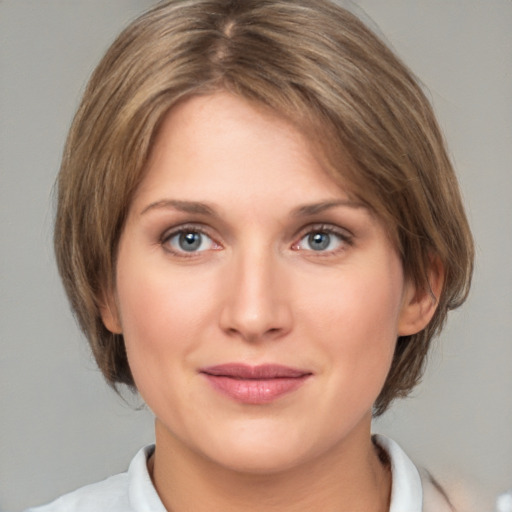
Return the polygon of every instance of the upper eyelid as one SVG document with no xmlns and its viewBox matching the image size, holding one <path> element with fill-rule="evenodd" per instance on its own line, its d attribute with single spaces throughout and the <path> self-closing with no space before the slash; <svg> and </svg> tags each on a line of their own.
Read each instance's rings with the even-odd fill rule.
<svg viewBox="0 0 512 512">
<path fill-rule="evenodd" d="M 191 222 L 193 223 L 186 223 L 177 225 L 164 230 L 160 238 L 163 243 L 165 241 L 179 233 L 190 231 L 188 232 L 195 232 L 203 234 L 213 239 L 215 239 L 211 232 L 211 228 L 206 225 L 199 223 Z"/>
<path fill-rule="evenodd" d="M 298 237 L 302 237 L 310 233 L 315 231 L 319 232 L 323 231 L 331 233 L 338 234 L 343 237 L 350 238 L 354 237 L 354 235 L 349 229 L 340 226 L 333 223 L 325 222 L 319 222 L 310 224 L 301 228 L 295 236 Z"/>
</svg>

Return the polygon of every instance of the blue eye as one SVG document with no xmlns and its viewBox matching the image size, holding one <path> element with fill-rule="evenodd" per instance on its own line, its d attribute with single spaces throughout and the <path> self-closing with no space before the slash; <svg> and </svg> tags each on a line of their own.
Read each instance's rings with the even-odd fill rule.
<svg viewBox="0 0 512 512">
<path fill-rule="evenodd" d="M 318 229 L 311 231 L 301 238 L 299 242 L 295 246 L 296 249 L 318 252 L 333 252 L 350 243 L 348 236 L 335 232 L 330 229 Z"/>
<path fill-rule="evenodd" d="M 181 230 L 170 235 L 164 242 L 164 243 L 168 245 L 173 252 L 178 253 L 193 253 L 205 251 L 215 248 L 216 246 L 215 242 L 208 236 L 202 232 L 191 230 Z"/>
<path fill-rule="evenodd" d="M 319 233 L 312 233 L 307 236 L 307 242 L 310 248 L 315 251 L 323 251 L 329 248 L 331 244 L 331 234 L 327 233 L 323 233 L 317 232 Z"/>
</svg>

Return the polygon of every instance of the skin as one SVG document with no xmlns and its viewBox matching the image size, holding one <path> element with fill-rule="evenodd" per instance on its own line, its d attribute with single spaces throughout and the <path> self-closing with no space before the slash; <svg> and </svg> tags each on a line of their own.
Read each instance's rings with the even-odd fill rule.
<svg viewBox="0 0 512 512">
<path fill-rule="evenodd" d="M 371 408 L 383 385 L 390 366 L 397 336 L 415 333 L 427 324 L 435 310 L 429 295 L 418 291 L 404 278 L 401 261 L 378 218 L 329 178 L 303 136 L 286 121 L 227 92 L 187 99 L 170 111 L 159 131 L 144 178 L 134 198 L 120 242 L 117 266 L 117 289 L 106 299 L 102 319 L 110 330 L 124 335 L 129 362 L 138 390 L 156 416 L 156 451 L 150 463 L 151 476 L 166 508 L 174 512 L 193 511 L 267 510 L 380 511 L 388 510 L 391 480 L 388 468 L 380 462 L 370 439 Z M 297 390 L 264 404 L 244 404 L 217 391 L 199 370 L 203 367 L 233 362 L 249 364 L 275 363 L 305 370 L 311 374 Z M 182 249 L 183 235 L 196 233 L 202 240 L 196 251 Z M 330 242 L 319 250 L 310 234 Z"/>
</svg>

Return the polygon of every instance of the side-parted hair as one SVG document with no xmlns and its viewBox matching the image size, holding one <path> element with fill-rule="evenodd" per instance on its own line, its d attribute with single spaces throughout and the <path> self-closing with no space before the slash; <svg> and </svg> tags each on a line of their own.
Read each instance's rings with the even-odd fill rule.
<svg viewBox="0 0 512 512">
<path fill-rule="evenodd" d="M 382 414 L 393 399 L 407 395 L 421 378 L 431 339 L 441 330 L 448 311 L 462 304 L 469 290 L 473 264 L 473 244 L 455 176 L 431 106 L 410 71 L 356 16 L 327 0 L 173 0 L 159 4 L 124 30 L 107 52 L 90 79 L 69 134 L 58 179 L 58 199 L 55 228 L 55 248 L 59 270 L 73 309 L 105 379 L 113 386 L 122 383 L 134 387 L 122 336 L 106 330 L 99 313 L 107 292 L 115 289 L 116 255 L 127 212 L 144 171 L 159 125 L 173 105 L 191 96 L 225 90 L 284 117 L 302 131 L 325 158 L 327 170 L 355 196 L 366 203 L 384 223 L 401 256 L 406 277 L 424 290 L 429 292 L 428 274 L 434 264 L 444 268 L 444 286 L 437 300 L 437 310 L 428 327 L 415 335 L 399 337 L 388 377 L 374 407 L 374 415 Z"/>
</svg>

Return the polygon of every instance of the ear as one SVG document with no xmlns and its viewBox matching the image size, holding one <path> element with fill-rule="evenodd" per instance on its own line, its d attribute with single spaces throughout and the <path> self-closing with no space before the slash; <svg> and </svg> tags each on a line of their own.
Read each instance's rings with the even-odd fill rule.
<svg viewBox="0 0 512 512">
<path fill-rule="evenodd" d="M 406 336 L 416 334 L 425 328 L 431 320 L 438 306 L 438 299 L 443 289 L 445 273 L 444 267 L 438 257 L 431 259 L 431 264 L 428 273 L 428 287 L 418 287 L 412 280 L 407 279 L 404 286 L 404 293 L 398 325 L 398 336 Z"/>
<path fill-rule="evenodd" d="M 104 325 L 108 330 L 114 334 L 122 334 L 122 328 L 116 300 L 113 292 L 103 293 L 103 299 L 99 307 L 101 317 Z"/>
</svg>

